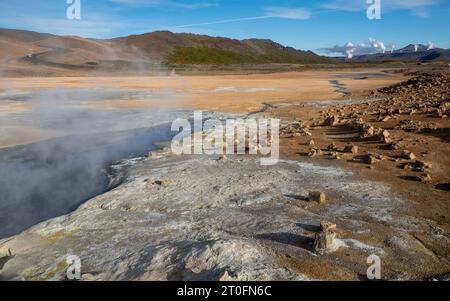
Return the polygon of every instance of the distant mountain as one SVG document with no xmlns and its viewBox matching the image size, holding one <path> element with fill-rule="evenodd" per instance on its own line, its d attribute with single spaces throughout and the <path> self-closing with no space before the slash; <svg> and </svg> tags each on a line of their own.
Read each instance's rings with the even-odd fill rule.
<svg viewBox="0 0 450 301">
<path fill-rule="evenodd" d="M 28 64 L 44 66 L 52 68 L 86 69 L 109 68 L 144 68 L 154 65 L 218 65 L 241 64 L 306 64 L 331 63 L 337 61 L 332 58 L 320 56 L 310 51 L 303 51 L 281 45 L 270 40 L 256 39 L 240 40 L 202 35 L 186 34 L 177 34 L 167 31 L 160 31 L 105 40 L 83 38 L 72 36 L 60 36 L 21 30 L 0 29 L 0 51 L 2 55 L 0 59 L 0 64 Z"/>
<path fill-rule="evenodd" d="M 448 49 L 435 48 L 428 50 L 428 46 L 420 44 L 417 45 L 411 44 L 403 48 L 393 51 L 394 52 L 387 51 L 383 54 L 384 53 L 379 53 L 375 54 L 355 56 L 351 61 L 360 62 L 391 62 L 395 61 L 408 62 L 419 62 L 442 61 L 450 61 L 450 50 Z"/>
</svg>

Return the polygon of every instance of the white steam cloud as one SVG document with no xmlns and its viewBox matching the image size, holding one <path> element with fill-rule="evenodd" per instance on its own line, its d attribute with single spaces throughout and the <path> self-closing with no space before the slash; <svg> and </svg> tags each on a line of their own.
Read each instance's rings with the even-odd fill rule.
<svg viewBox="0 0 450 301">
<path fill-rule="evenodd" d="M 380 52 L 385 53 L 386 49 L 385 44 L 381 41 L 371 38 L 369 38 L 369 42 L 372 47 L 376 49 L 382 51 Z"/>
<path fill-rule="evenodd" d="M 355 56 L 372 54 L 379 53 L 386 53 L 386 48 L 385 43 L 379 40 L 373 38 L 369 38 L 367 42 L 356 44 L 352 42 L 348 42 L 348 43 L 342 46 L 336 46 L 329 48 L 324 48 L 319 50 L 329 53 L 336 53 L 341 54 L 346 56 L 346 58 L 351 59 Z"/>
</svg>

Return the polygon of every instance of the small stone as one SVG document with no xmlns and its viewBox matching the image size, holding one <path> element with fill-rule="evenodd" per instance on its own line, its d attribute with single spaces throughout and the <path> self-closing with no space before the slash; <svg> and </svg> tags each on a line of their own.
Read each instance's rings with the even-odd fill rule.
<svg viewBox="0 0 450 301">
<path fill-rule="evenodd" d="M 314 140 L 311 139 L 308 143 L 309 146 L 314 146 L 315 144 Z"/>
<path fill-rule="evenodd" d="M 316 233 L 315 235 L 314 246 L 314 251 L 319 254 L 324 254 L 331 250 L 334 240 L 336 237 L 336 233 L 335 233 L 331 231 L 321 231 L 320 233 Z"/>
<path fill-rule="evenodd" d="M 398 150 L 400 148 L 398 144 L 399 143 L 391 142 L 389 143 L 388 144 L 387 149 L 394 150 Z"/>
<path fill-rule="evenodd" d="M 392 142 L 392 138 L 388 137 L 382 137 L 382 139 L 383 143 L 387 144 L 391 144 Z"/>
<path fill-rule="evenodd" d="M 390 133 L 386 130 L 382 130 L 384 131 L 380 134 L 384 137 L 386 137 L 384 138 L 390 137 Z"/>
<path fill-rule="evenodd" d="M 336 151 L 337 150 L 337 146 L 333 143 L 329 145 L 328 144 L 327 150 L 330 151 Z"/>
<path fill-rule="evenodd" d="M 339 122 L 339 118 L 336 116 L 330 116 L 325 119 L 324 124 L 326 126 L 334 126 L 338 124 Z"/>
<path fill-rule="evenodd" d="M 432 163 L 430 163 L 423 161 L 418 160 L 418 161 L 415 162 L 415 167 L 422 170 L 427 169 L 432 169 Z"/>
<path fill-rule="evenodd" d="M 339 160 L 343 158 L 336 152 L 331 152 L 330 154 L 332 159 Z"/>
<path fill-rule="evenodd" d="M 405 151 L 402 151 L 401 156 L 402 158 L 410 160 L 415 160 L 416 158 L 416 156 L 411 152 L 407 150 L 403 150 Z"/>
<path fill-rule="evenodd" d="M 322 231 L 335 230 L 337 226 L 335 226 L 337 225 L 327 221 L 321 221 L 320 223 L 320 227 Z"/>
<path fill-rule="evenodd" d="M 373 165 L 374 164 L 378 162 L 380 160 L 378 159 L 374 156 L 371 154 L 369 154 L 364 156 L 363 161 L 367 164 Z"/>
<path fill-rule="evenodd" d="M 411 176 L 409 177 L 410 179 L 411 180 L 419 182 L 426 183 L 431 181 L 431 176 L 428 174 L 422 174 L 424 175 L 416 176 Z"/>
<path fill-rule="evenodd" d="M 308 200 L 314 202 L 319 202 L 317 203 L 322 204 L 326 202 L 326 197 L 325 193 L 318 191 L 311 191 L 313 192 L 309 192 Z"/>
<path fill-rule="evenodd" d="M 432 180 L 430 175 L 429 174 L 425 174 L 419 177 L 421 182 L 426 183 L 431 181 Z"/>
<path fill-rule="evenodd" d="M 322 151 L 320 150 L 321 149 L 316 147 L 312 149 L 311 150 L 308 154 L 308 157 L 314 157 L 318 155 L 321 155 L 322 153 Z"/>
<path fill-rule="evenodd" d="M 358 146 L 351 144 L 350 144 L 346 146 L 345 145 L 344 152 L 348 153 L 357 154 L 358 152 Z"/>
<path fill-rule="evenodd" d="M 220 281 L 233 281 L 233 278 L 230 276 L 228 271 L 225 271 L 225 272 L 221 277 L 219 280 Z"/>
</svg>

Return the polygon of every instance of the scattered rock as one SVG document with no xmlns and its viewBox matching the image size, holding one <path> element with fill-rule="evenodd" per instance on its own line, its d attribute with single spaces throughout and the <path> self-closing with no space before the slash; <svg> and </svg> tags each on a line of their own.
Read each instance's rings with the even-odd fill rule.
<svg viewBox="0 0 450 301">
<path fill-rule="evenodd" d="M 401 147 L 397 144 L 399 143 L 392 142 L 388 143 L 387 148 L 387 149 L 392 150 L 397 150 Z"/>
<path fill-rule="evenodd" d="M 225 273 L 223 274 L 219 280 L 220 281 L 232 281 L 235 279 L 229 275 L 228 271 L 225 271 Z"/>
<path fill-rule="evenodd" d="M 416 168 L 420 170 L 420 171 L 424 171 L 424 169 L 432 169 L 432 163 L 427 162 L 418 160 L 414 163 L 415 167 Z"/>
<path fill-rule="evenodd" d="M 403 176 L 402 178 L 409 180 L 414 181 L 425 183 L 430 182 L 431 180 L 431 176 L 428 174 L 425 174 L 421 175 L 418 176 L 416 175 L 410 176 Z"/>
<path fill-rule="evenodd" d="M 346 146 L 345 147 L 343 151 L 347 153 L 357 154 L 358 152 L 358 146 L 351 144 L 350 144 Z"/>
<path fill-rule="evenodd" d="M 416 158 L 415 154 L 410 151 L 406 150 L 403 150 L 400 156 L 401 158 L 411 160 L 415 160 Z"/>
<path fill-rule="evenodd" d="M 338 160 L 342 159 L 342 157 L 339 153 L 335 152 L 331 152 L 330 154 L 332 159 Z"/>
<path fill-rule="evenodd" d="M 383 130 L 379 136 L 380 140 L 384 141 L 382 142 L 388 144 L 392 142 L 392 140 L 390 136 L 390 134 L 387 130 Z"/>
<path fill-rule="evenodd" d="M 323 126 L 334 126 L 338 124 L 339 124 L 339 117 L 335 116 L 330 116 L 326 118 L 323 124 L 325 125 Z"/>
<path fill-rule="evenodd" d="M 331 144 L 327 147 L 328 152 L 329 151 L 336 151 L 337 150 L 337 146 L 333 143 Z"/>
<path fill-rule="evenodd" d="M 334 224 L 330 222 L 325 221 L 321 221 L 320 223 L 320 227 L 322 231 L 335 230 L 336 228 L 336 224 Z"/>
<path fill-rule="evenodd" d="M 382 122 L 386 122 L 392 119 L 392 117 L 388 115 L 386 116 L 381 118 L 380 121 Z"/>
<path fill-rule="evenodd" d="M 313 247 L 315 252 L 318 254 L 322 255 L 331 251 L 333 251 L 334 241 L 335 237 L 336 239 L 336 233 L 332 230 L 336 230 L 336 225 L 329 222 L 322 221 L 320 224 L 321 230 L 320 232 L 315 234 L 315 238 Z"/>
<path fill-rule="evenodd" d="M 308 154 L 308 157 L 314 157 L 320 155 L 322 155 L 322 152 L 320 148 L 316 147 L 313 148 L 313 150 L 312 148 Z"/>
<path fill-rule="evenodd" d="M 430 175 L 429 174 L 426 174 L 419 176 L 420 181 L 424 183 L 430 182 L 432 180 Z"/>
<path fill-rule="evenodd" d="M 381 132 L 381 136 L 385 138 L 389 138 L 391 135 L 387 130 L 383 130 L 383 132 Z"/>
<path fill-rule="evenodd" d="M 325 193 L 318 191 L 311 191 L 313 192 L 309 192 L 308 199 L 309 201 L 316 202 L 320 204 L 322 204 L 326 202 L 326 197 Z"/>
<path fill-rule="evenodd" d="M 280 136 L 288 138 L 296 136 L 296 137 L 303 136 L 309 136 L 313 135 L 309 132 L 309 130 L 308 126 L 303 122 L 301 121 L 295 121 L 285 126 L 280 129 Z"/>
<path fill-rule="evenodd" d="M 363 157 L 363 159 L 364 163 L 372 165 L 380 161 L 380 160 L 373 155 L 372 154 L 368 154 Z"/>
</svg>

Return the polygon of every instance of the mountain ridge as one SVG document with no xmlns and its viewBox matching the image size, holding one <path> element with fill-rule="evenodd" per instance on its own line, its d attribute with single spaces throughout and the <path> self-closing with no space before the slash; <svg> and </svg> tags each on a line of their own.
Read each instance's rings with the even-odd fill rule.
<svg viewBox="0 0 450 301">
<path fill-rule="evenodd" d="M 246 39 L 242 40 L 185 33 L 174 33 L 167 31 L 158 31 L 109 39 L 89 39 L 76 36 L 61 36 L 22 30 L 0 28 L 0 46 L 2 53 L 6 52 L 10 62 L 17 60 L 28 63 L 44 65 L 55 67 L 78 68 L 86 68 L 91 69 L 101 66 L 114 65 L 129 66 L 134 64 L 193 65 L 267 64 L 306 64 L 329 63 L 337 61 L 332 58 L 320 56 L 310 51 L 297 50 L 291 47 L 287 47 L 268 39 Z"/>
</svg>

